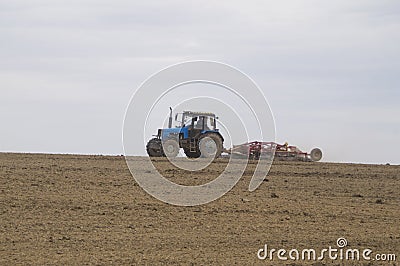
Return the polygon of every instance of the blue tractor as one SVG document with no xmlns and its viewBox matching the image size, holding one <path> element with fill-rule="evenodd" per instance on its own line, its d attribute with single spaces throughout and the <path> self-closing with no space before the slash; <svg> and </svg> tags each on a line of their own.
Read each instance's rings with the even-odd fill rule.
<svg viewBox="0 0 400 266">
<path fill-rule="evenodd" d="M 162 129 L 158 129 L 158 134 L 148 142 L 146 148 L 147 152 L 150 157 L 175 157 L 178 155 L 180 148 L 183 148 L 185 155 L 190 158 L 197 158 L 201 157 L 208 158 L 216 158 L 220 156 L 222 152 L 224 139 L 217 128 L 216 121 L 217 117 L 213 113 L 186 111 L 175 115 L 175 121 L 179 123 L 176 127 L 172 127 L 172 108 L 170 108 L 170 112 L 168 128 Z"/>
</svg>

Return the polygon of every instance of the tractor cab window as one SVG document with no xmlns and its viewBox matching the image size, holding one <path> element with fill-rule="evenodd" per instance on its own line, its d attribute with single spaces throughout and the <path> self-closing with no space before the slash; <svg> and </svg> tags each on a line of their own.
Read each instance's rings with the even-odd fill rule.
<svg viewBox="0 0 400 266">
<path fill-rule="evenodd" d="M 209 117 L 210 127 L 212 130 L 216 130 L 217 126 L 216 117 Z"/>
<path fill-rule="evenodd" d="M 204 118 L 205 117 L 198 117 L 197 122 L 195 122 L 195 128 L 197 129 L 201 129 L 203 128 Z"/>
<path fill-rule="evenodd" d="M 187 117 L 184 117 L 184 119 L 182 123 L 182 126 L 185 126 L 190 125 L 193 117 L 189 116 L 185 116 Z"/>
<path fill-rule="evenodd" d="M 183 113 L 176 113 L 175 115 L 175 119 L 176 127 L 182 127 L 184 123 L 182 120 L 183 120 Z"/>
<path fill-rule="evenodd" d="M 214 121 L 212 117 L 204 116 L 200 116 L 195 124 L 195 128 L 198 129 L 210 130 L 214 129 L 213 122 Z"/>
</svg>

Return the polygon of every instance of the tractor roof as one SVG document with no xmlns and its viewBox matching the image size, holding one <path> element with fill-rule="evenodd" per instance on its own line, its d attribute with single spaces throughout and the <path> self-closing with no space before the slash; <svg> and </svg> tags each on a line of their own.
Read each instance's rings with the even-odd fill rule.
<svg viewBox="0 0 400 266">
<path fill-rule="evenodd" d="M 187 111 L 183 111 L 183 114 L 188 115 L 202 116 L 200 115 L 208 116 L 215 116 L 215 114 L 210 112 L 203 112 Z"/>
</svg>

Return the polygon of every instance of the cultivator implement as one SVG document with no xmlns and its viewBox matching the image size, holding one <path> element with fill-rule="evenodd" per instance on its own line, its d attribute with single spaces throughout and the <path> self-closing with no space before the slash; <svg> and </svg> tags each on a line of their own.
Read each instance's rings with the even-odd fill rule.
<svg viewBox="0 0 400 266">
<path fill-rule="evenodd" d="M 225 149 L 224 152 L 229 154 L 230 156 L 253 159 L 266 158 L 272 158 L 273 154 L 276 160 L 291 161 L 319 161 L 322 157 L 322 152 L 319 148 L 315 148 L 309 153 L 301 151 L 298 147 L 288 145 L 288 143 L 283 144 L 279 144 L 274 142 L 264 142 L 254 141 L 238 145 L 234 145 L 232 149 Z"/>
</svg>

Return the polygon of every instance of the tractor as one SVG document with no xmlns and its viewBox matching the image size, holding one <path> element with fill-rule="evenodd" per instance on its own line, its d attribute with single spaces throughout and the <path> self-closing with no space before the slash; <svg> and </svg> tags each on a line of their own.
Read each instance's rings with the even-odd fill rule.
<svg viewBox="0 0 400 266">
<path fill-rule="evenodd" d="M 220 156 L 223 150 L 223 145 L 224 139 L 217 128 L 216 120 L 218 119 L 214 113 L 188 111 L 184 111 L 175 115 L 175 121 L 179 124 L 175 127 L 172 127 L 173 118 L 172 117 L 172 109 L 170 106 L 170 112 L 168 124 L 168 128 L 158 129 L 157 135 L 148 142 L 146 146 L 147 153 L 151 157 L 175 157 L 178 155 L 180 148 L 183 148 L 185 155 L 189 158 L 197 158 L 201 157 L 206 158 L 216 158 Z"/>
</svg>

